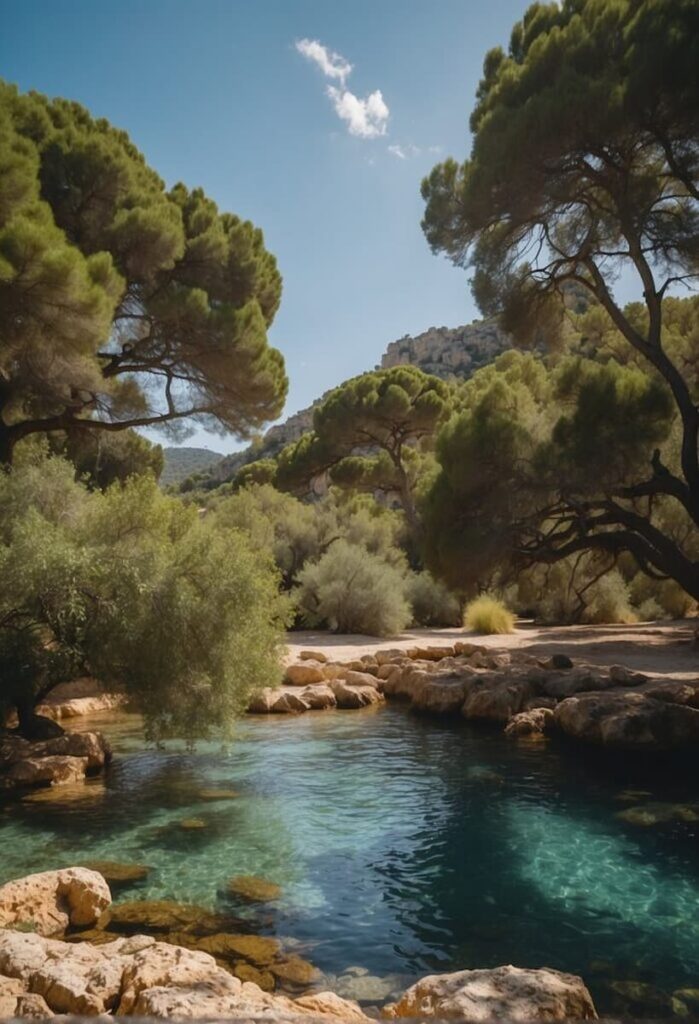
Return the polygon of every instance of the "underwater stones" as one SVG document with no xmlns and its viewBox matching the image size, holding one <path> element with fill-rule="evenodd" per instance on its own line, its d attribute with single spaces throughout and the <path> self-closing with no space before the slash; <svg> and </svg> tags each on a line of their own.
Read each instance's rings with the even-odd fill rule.
<svg viewBox="0 0 699 1024">
<path fill-rule="evenodd" d="M 337 706 L 342 709 L 355 709 L 382 702 L 384 698 L 374 685 L 350 685 L 343 680 L 337 679 L 329 683 L 337 702 Z"/>
<path fill-rule="evenodd" d="M 582 1019 L 595 1019 L 597 1015 L 590 995 L 581 978 L 549 969 L 521 969 L 510 965 L 493 969 L 467 970 L 450 974 L 428 976 L 409 988 L 398 1001 L 384 1008 L 382 1015 L 390 1020 L 403 1017 L 457 1019 L 468 1022 L 494 1020 L 522 1021 Z"/>
<path fill-rule="evenodd" d="M 102 929 L 133 934 L 138 932 L 157 933 L 179 932 L 202 936 L 224 931 L 226 927 L 230 927 L 233 920 L 230 916 L 222 915 L 192 904 L 185 904 L 167 900 L 134 900 L 115 904 L 100 919 L 99 924 Z"/>
<path fill-rule="evenodd" d="M 672 994 L 671 1001 L 672 1011 L 675 1016 L 686 1018 L 685 1017 L 699 1018 L 699 988 L 683 988 L 675 990 Z"/>
<path fill-rule="evenodd" d="M 637 980 L 615 979 L 607 982 L 607 986 L 615 1012 L 630 1016 L 654 1017 L 658 1019 L 663 1019 L 671 1016 L 672 1006 L 670 997 L 663 991 L 644 981 Z"/>
<path fill-rule="evenodd" d="M 406 984 L 404 976 L 392 975 L 381 977 L 370 974 L 367 968 L 362 968 L 363 974 L 353 974 L 349 968 L 336 979 L 333 988 L 342 997 L 354 1000 L 360 1003 L 381 1003 L 390 998 L 394 998 Z"/>
<path fill-rule="evenodd" d="M 253 876 L 235 876 L 229 880 L 226 887 L 228 894 L 252 902 L 269 902 L 278 899 L 281 895 L 281 887 L 276 884 L 265 879 Z"/>
<path fill-rule="evenodd" d="M 313 965 L 298 956 L 292 955 L 285 959 L 269 963 L 269 969 L 277 979 L 285 985 L 299 988 L 306 987 L 319 979 L 320 973 Z"/>
<path fill-rule="evenodd" d="M 505 734 L 511 737 L 538 737 L 550 732 L 554 725 L 554 713 L 550 708 L 542 707 L 537 707 L 518 713 L 510 719 L 505 728 Z"/>
<path fill-rule="evenodd" d="M 276 939 L 264 936 L 230 934 L 226 933 L 216 933 L 206 937 L 197 943 L 197 949 L 212 955 L 230 959 L 243 959 L 257 966 L 266 966 L 272 963 L 279 956 L 281 949 L 280 943 Z"/>
<path fill-rule="evenodd" d="M 323 671 L 322 665 L 318 663 L 305 662 L 300 664 L 292 664 L 287 666 L 284 678 L 284 682 L 288 685 L 297 686 L 304 686 L 317 683 L 322 683 L 325 678 Z"/>
<path fill-rule="evenodd" d="M 198 791 L 196 795 L 197 799 L 204 802 L 226 801 L 238 798 L 240 795 L 236 790 L 228 789 L 205 788 Z"/>
<path fill-rule="evenodd" d="M 151 869 L 145 865 L 106 861 L 91 861 L 80 865 L 88 870 L 99 873 L 110 886 L 126 885 L 146 879 Z"/>
<path fill-rule="evenodd" d="M 34 874 L 7 883 L 0 887 L 0 928 L 20 924 L 31 924 L 39 935 L 48 936 L 60 934 L 70 925 L 77 927 L 88 927 L 95 924 L 103 912 L 111 904 L 111 894 L 105 879 L 97 872 L 78 867 Z"/>
<path fill-rule="evenodd" d="M 324 665 L 328 660 L 327 655 L 321 651 L 304 650 L 299 653 L 299 659 L 302 661 L 312 660 Z"/>
<path fill-rule="evenodd" d="M 270 992 L 274 991 L 276 984 L 274 976 L 270 971 L 258 968 L 249 963 L 241 960 L 232 967 L 232 972 L 236 978 L 243 982 L 250 982 L 255 984 L 265 992 Z"/>
<path fill-rule="evenodd" d="M 182 819 L 178 822 L 179 828 L 188 831 L 196 831 L 205 829 L 208 827 L 208 823 L 204 819 L 197 817 L 188 818 Z"/>
<path fill-rule="evenodd" d="M 699 741 L 699 710 L 687 706 L 660 701 L 633 691 L 603 693 L 588 693 L 567 698 L 557 705 L 554 713 L 557 726 L 567 735 L 582 741 L 618 749 L 635 750 L 671 750 L 689 746 Z"/>
<path fill-rule="evenodd" d="M 616 814 L 617 819 L 629 824 L 645 827 L 674 822 L 699 823 L 699 805 L 669 804 L 657 802 L 639 805 L 624 810 Z"/>
</svg>

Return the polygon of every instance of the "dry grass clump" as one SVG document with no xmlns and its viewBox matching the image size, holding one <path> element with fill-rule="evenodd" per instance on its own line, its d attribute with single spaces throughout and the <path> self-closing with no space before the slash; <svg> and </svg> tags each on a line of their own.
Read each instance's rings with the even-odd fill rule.
<svg viewBox="0 0 699 1024">
<path fill-rule="evenodd" d="M 467 629 L 483 634 L 505 634 L 514 632 L 515 616 L 501 601 L 490 595 L 484 594 L 473 600 L 466 606 L 464 614 L 464 624 Z"/>
</svg>

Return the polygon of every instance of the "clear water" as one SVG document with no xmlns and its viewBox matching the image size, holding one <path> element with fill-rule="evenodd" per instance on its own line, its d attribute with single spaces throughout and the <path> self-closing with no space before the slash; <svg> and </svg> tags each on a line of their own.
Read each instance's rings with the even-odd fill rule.
<svg viewBox="0 0 699 1024">
<path fill-rule="evenodd" d="M 0 812 L 0 880 L 95 858 L 150 864 L 150 878 L 119 894 L 125 898 L 170 898 L 210 906 L 223 905 L 222 887 L 232 875 L 253 874 L 279 883 L 284 895 L 261 916 L 263 930 L 291 940 L 332 980 L 351 966 L 367 967 L 372 975 L 396 977 L 401 987 L 425 973 L 508 963 L 533 967 L 546 965 L 583 975 L 603 1012 L 614 1008 L 609 983 L 622 978 L 645 982 L 667 993 L 681 987 L 699 987 L 699 824 L 675 821 L 646 829 L 618 820 L 622 791 L 634 786 L 649 791 L 648 800 L 699 805 L 697 762 L 669 763 L 615 759 L 573 748 L 512 743 L 496 731 L 482 731 L 464 723 L 421 718 L 398 706 L 363 711 L 245 718 L 230 749 L 204 744 L 193 753 L 145 748 L 135 718 L 123 716 L 105 724 L 118 753 L 105 784 L 91 787 L 89 798 L 8 804 Z M 215 803 L 198 799 L 200 788 L 237 789 L 239 798 Z M 207 827 L 187 832 L 178 823 L 195 816 Z"/>
</svg>

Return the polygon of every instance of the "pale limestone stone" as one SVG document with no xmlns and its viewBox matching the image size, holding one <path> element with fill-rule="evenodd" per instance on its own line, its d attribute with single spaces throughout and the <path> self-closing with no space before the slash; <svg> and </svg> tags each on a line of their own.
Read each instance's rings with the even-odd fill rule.
<svg viewBox="0 0 699 1024">
<path fill-rule="evenodd" d="M 0 888 L 0 927 L 21 923 L 32 923 L 39 934 L 48 936 L 62 932 L 70 924 L 80 927 L 93 925 L 111 902 L 111 893 L 103 877 L 96 872 L 83 868 L 76 867 L 30 875 L 18 880 L 8 882 Z"/>
<path fill-rule="evenodd" d="M 428 976 L 409 988 L 397 1002 L 386 1007 L 382 1015 L 390 1019 L 403 1017 L 457 1019 L 467 1022 L 476 1022 L 493 1020 L 508 1021 L 571 1020 L 595 1019 L 597 1015 L 590 995 L 581 978 L 549 969 L 531 970 L 508 966 L 493 969 L 469 970 L 449 974 Z"/>
</svg>

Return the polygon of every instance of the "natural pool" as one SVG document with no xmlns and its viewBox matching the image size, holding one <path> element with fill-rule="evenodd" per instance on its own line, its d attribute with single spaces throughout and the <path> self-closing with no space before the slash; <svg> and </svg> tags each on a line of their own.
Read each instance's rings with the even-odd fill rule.
<svg viewBox="0 0 699 1024">
<path fill-rule="evenodd" d="M 245 718 L 230 749 L 203 744 L 193 753 L 145 748 L 134 717 L 122 716 L 101 722 L 118 753 L 104 785 L 90 785 L 87 799 L 29 800 L 0 809 L 0 879 L 95 859 L 145 863 L 153 868 L 147 880 L 123 891 L 123 898 L 168 898 L 214 906 L 231 875 L 258 875 L 280 884 L 284 895 L 263 913 L 265 931 L 289 938 L 332 980 L 356 965 L 400 988 L 429 972 L 512 963 L 522 966 L 549 966 L 582 974 L 603 1013 L 629 1008 L 637 1015 L 662 1015 L 655 988 L 668 995 L 682 987 L 699 988 L 699 822 L 674 820 L 648 828 L 618 820 L 619 811 L 653 800 L 699 806 L 696 763 L 667 765 L 603 757 L 577 748 L 515 743 L 464 723 L 421 718 L 394 706 L 363 711 Z M 197 795 L 203 788 L 235 788 L 238 798 L 209 803 Z M 205 827 L 183 830 L 181 820 L 199 818 Z M 628 803 L 630 787 L 648 794 Z"/>
</svg>

